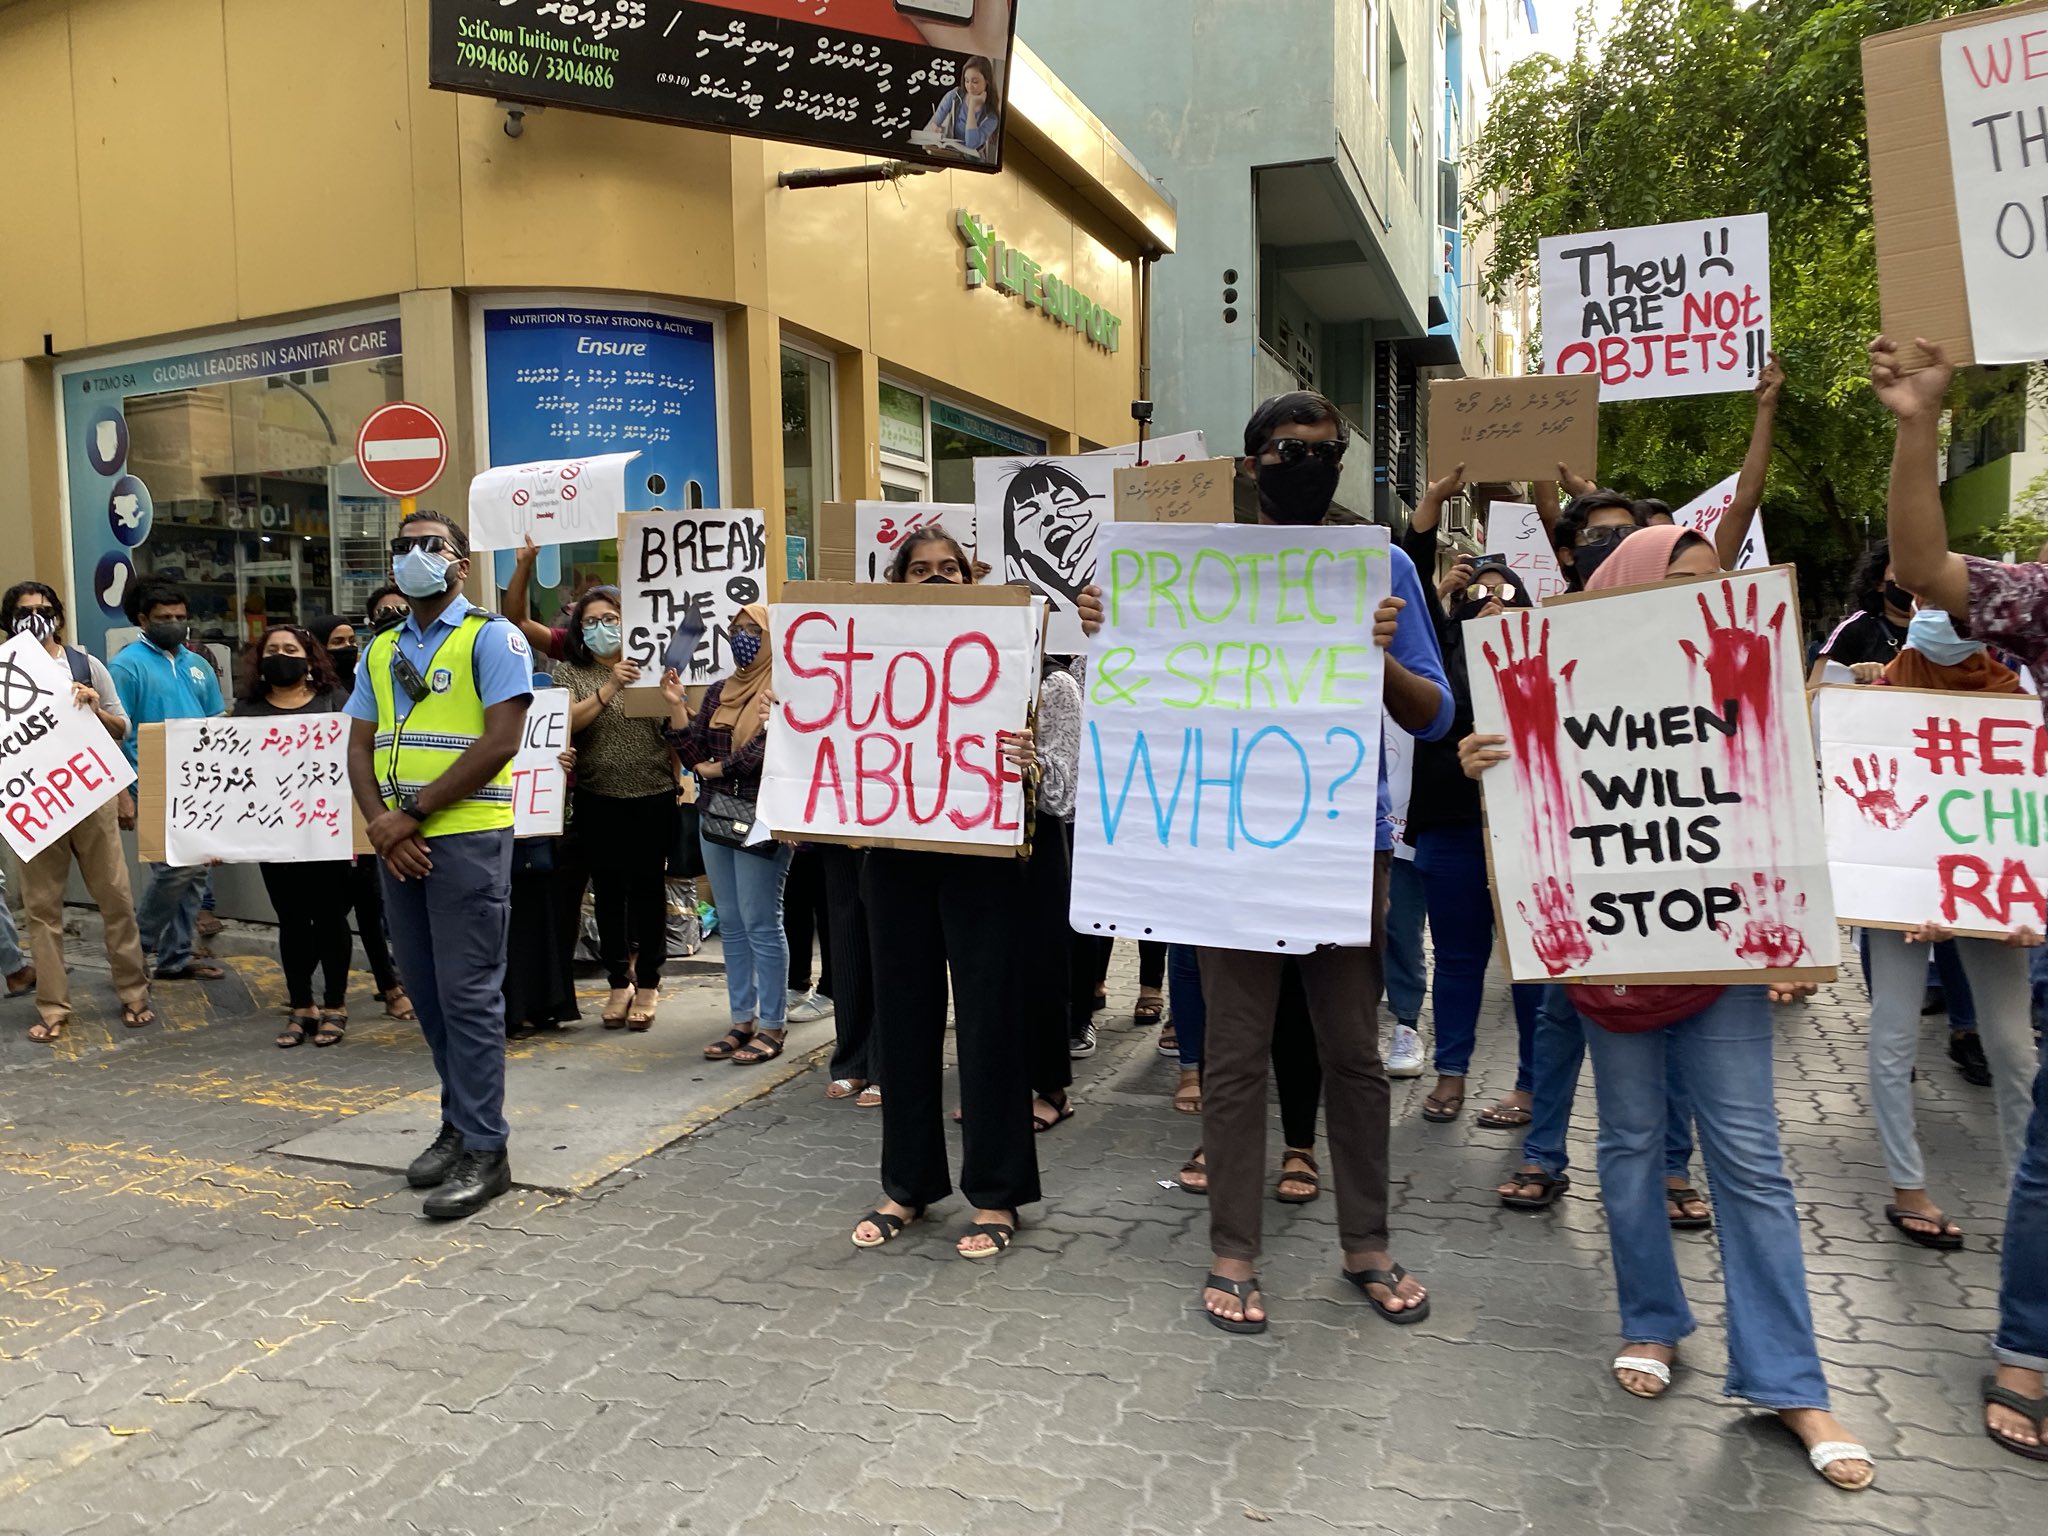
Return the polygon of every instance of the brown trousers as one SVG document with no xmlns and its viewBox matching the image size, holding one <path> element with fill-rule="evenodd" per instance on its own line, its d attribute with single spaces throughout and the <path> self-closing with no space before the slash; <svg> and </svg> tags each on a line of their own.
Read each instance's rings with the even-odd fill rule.
<svg viewBox="0 0 2048 1536">
<path fill-rule="evenodd" d="M 37 1004 L 41 1020 L 52 1025 L 67 1021 L 71 1015 L 70 990 L 63 957 L 64 897 L 73 858 L 102 915 L 105 941 L 114 987 L 123 1004 L 136 1009 L 148 1004 L 150 980 L 140 948 L 134 904 L 118 823 L 117 801 L 109 801 L 24 864 L 24 903 L 33 960 L 37 971 Z"/>
<path fill-rule="evenodd" d="M 1323 1070 L 1327 1129 L 1340 1239 L 1347 1254 L 1386 1249 L 1388 1242 L 1390 1089 L 1379 1047 L 1377 1015 L 1382 988 L 1382 949 L 1389 857 L 1381 853 L 1376 860 L 1374 942 L 1366 948 L 1327 947 L 1296 955 L 1225 949 L 1200 950 L 1203 992 L 1208 1014 L 1203 1067 L 1203 1146 L 1208 1170 L 1212 1249 L 1216 1256 L 1256 1262 L 1261 1250 L 1266 1171 L 1268 1062 L 1285 965 L 1298 965 Z"/>
</svg>

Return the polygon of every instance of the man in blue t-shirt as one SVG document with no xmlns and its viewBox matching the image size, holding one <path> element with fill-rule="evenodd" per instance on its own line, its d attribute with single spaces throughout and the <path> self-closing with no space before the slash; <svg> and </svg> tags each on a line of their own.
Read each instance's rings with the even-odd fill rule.
<svg viewBox="0 0 2048 1536">
<path fill-rule="evenodd" d="M 222 715 L 225 710 L 219 683 L 210 661 L 186 647 L 190 631 L 188 600 L 182 588 L 167 581 L 151 579 L 139 583 L 130 594 L 126 612 L 144 633 L 112 659 L 108 666 L 130 726 L 122 744 L 131 764 L 138 763 L 138 729 L 142 724 Z M 137 906 L 137 920 L 144 956 L 154 955 L 156 980 L 219 979 L 226 974 L 220 966 L 193 961 L 196 926 L 210 872 L 208 865 L 179 866 L 151 863 L 152 879 Z M 124 793 L 122 801 L 123 826 L 133 826 L 133 801 Z"/>
</svg>

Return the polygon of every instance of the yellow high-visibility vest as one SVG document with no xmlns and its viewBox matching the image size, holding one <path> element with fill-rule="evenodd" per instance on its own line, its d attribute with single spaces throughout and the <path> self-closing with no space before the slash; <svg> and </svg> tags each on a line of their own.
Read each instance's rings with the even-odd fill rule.
<svg viewBox="0 0 2048 1536">
<path fill-rule="evenodd" d="M 416 795 L 445 772 L 483 734 L 486 710 L 477 688 L 474 649 L 484 629 L 496 616 L 473 609 L 438 647 L 421 673 L 430 689 L 400 721 L 395 705 L 397 685 L 392 671 L 401 624 L 375 637 L 365 658 L 378 711 L 374 763 L 380 793 L 387 808 L 396 809 L 403 797 Z M 506 828 L 514 825 L 514 796 L 509 760 L 494 778 L 464 800 L 428 814 L 420 830 L 425 837 Z"/>
</svg>

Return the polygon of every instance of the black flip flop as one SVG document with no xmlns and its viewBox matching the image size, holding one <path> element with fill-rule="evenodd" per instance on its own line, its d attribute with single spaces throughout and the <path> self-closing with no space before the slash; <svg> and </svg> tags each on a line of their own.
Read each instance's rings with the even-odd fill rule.
<svg viewBox="0 0 2048 1536">
<path fill-rule="evenodd" d="M 1430 1299 L 1425 1296 L 1419 1304 L 1393 1310 L 1372 1294 L 1368 1287 L 1375 1284 L 1386 1287 L 1390 1293 L 1396 1292 L 1402 1280 L 1408 1277 L 1404 1268 L 1397 1263 L 1390 1269 L 1367 1269 L 1355 1272 L 1345 1269 L 1340 1271 L 1344 1279 L 1358 1288 L 1379 1315 L 1391 1323 L 1404 1326 L 1420 1322 L 1427 1318 L 1431 1309 Z"/>
<path fill-rule="evenodd" d="M 1256 1275 L 1244 1281 L 1231 1280 L 1211 1272 L 1206 1278 L 1204 1290 L 1214 1289 L 1231 1295 L 1248 1309 L 1251 1296 L 1259 1292 L 1259 1283 Z M 1230 1319 L 1212 1311 L 1204 1303 L 1202 1311 L 1212 1325 L 1225 1332 L 1240 1335 L 1264 1334 L 1268 1326 L 1268 1319 Z"/>
<path fill-rule="evenodd" d="M 1475 1116 L 1475 1124 L 1486 1129 L 1520 1129 L 1532 1124 L 1533 1115 L 1530 1109 L 1520 1106 L 1492 1105 Z"/>
<path fill-rule="evenodd" d="M 1910 1241 L 1920 1246 L 1940 1251 L 1956 1251 L 1964 1246 L 1965 1238 L 1960 1229 L 1948 1230 L 1952 1225 L 1944 1213 L 1915 1211 L 1893 1204 L 1887 1204 L 1884 1209 L 1888 1221 Z M 1910 1219 L 1931 1223 L 1942 1230 L 1930 1232 L 1906 1225 Z"/>
<path fill-rule="evenodd" d="M 1692 1216 L 1684 1213 L 1683 1206 L 1692 1202 L 1707 1203 L 1703 1196 L 1689 1186 L 1667 1187 L 1665 1194 L 1667 1207 L 1676 1210 L 1678 1214 L 1668 1214 L 1669 1229 L 1676 1231 L 1708 1230 L 1714 1225 L 1712 1215 Z"/>
<path fill-rule="evenodd" d="M 2016 1391 L 1998 1384 L 1995 1376 L 1987 1375 L 1982 1381 L 1982 1398 L 1985 1405 L 2003 1406 L 2027 1418 L 2033 1423 L 2038 1435 L 2048 1420 L 2048 1394 L 2038 1398 L 2028 1398 Z M 2048 1446 L 2040 1445 L 2031 1446 L 2012 1440 L 1992 1429 L 1987 1420 L 1985 1427 L 1987 1437 L 2009 1452 L 2034 1461 L 2048 1462 Z"/>
<path fill-rule="evenodd" d="M 1006 1251 L 1014 1238 L 1017 1230 L 1016 1213 L 1011 1211 L 1013 1222 L 1009 1224 L 999 1223 L 975 1223 L 970 1225 L 961 1238 L 978 1235 L 988 1237 L 995 1243 L 993 1248 L 970 1252 L 956 1249 L 957 1256 L 972 1261 L 992 1259 Z"/>
<path fill-rule="evenodd" d="M 1076 1112 L 1068 1096 L 1063 1092 L 1054 1108 L 1054 1117 L 1050 1120 L 1044 1120 L 1033 1114 L 1034 1133 L 1039 1134 L 1046 1133 L 1064 1121 L 1073 1117 Z"/>
<path fill-rule="evenodd" d="M 1447 1100 L 1441 1100 L 1432 1095 L 1425 1099 L 1420 1112 L 1423 1119 L 1431 1123 L 1446 1124 L 1456 1121 L 1462 1112 L 1466 1096 L 1459 1094 Z M 1432 1105 L 1442 1105 L 1442 1108 L 1433 1108 Z"/>
<path fill-rule="evenodd" d="M 1540 1186 L 1542 1193 L 1536 1196 L 1501 1194 L 1498 1199 L 1504 1207 L 1521 1210 L 1541 1210 L 1551 1207 L 1570 1186 L 1571 1181 L 1566 1174 L 1553 1175 L 1544 1169 L 1531 1172 L 1519 1170 L 1511 1176 L 1516 1184 Z"/>
</svg>

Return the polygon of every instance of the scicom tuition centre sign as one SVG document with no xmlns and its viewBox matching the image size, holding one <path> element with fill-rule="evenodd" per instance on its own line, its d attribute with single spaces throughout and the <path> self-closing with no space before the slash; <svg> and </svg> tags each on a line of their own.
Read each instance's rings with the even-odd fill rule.
<svg viewBox="0 0 2048 1536">
<path fill-rule="evenodd" d="M 966 247 L 966 282 L 970 288 L 992 287 L 999 293 L 1020 298 L 1027 308 L 1035 307 L 1054 322 L 1082 331 L 1089 341 L 1112 353 L 1120 349 L 1121 318 L 1044 268 L 1037 260 L 996 238 L 995 228 L 964 208 L 956 212 L 956 228 Z"/>
</svg>

